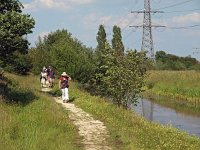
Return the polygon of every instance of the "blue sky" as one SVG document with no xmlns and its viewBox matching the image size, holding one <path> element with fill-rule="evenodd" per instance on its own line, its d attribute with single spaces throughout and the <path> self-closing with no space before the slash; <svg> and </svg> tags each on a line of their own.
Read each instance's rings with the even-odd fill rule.
<svg viewBox="0 0 200 150">
<path fill-rule="evenodd" d="M 121 26 L 123 42 L 126 49 L 135 49 L 140 50 L 142 41 L 142 28 L 130 28 L 129 25 L 142 25 L 143 18 L 143 14 L 134 14 L 130 11 L 144 10 L 144 0 L 20 0 L 25 7 L 23 12 L 31 15 L 36 20 L 36 24 L 32 34 L 28 35 L 28 38 L 31 43 L 31 46 L 35 46 L 38 36 L 44 37 L 43 36 L 58 29 L 66 29 L 73 34 L 71 36 L 78 38 L 85 46 L 95 48 L 97 44 L 96 39 L 96 34 L 97 34 L 99 25 L 102 24 L 105 26 L 108 41 L 111 41 L 112 37 L 112 27 L 115 25 Z M 193 48 L 200 48 L 200 5 L 200 0 L 151 0 L 151 4 L 152 10 L 158 10 L 166 12 L 163 13 L 152 14 L 152 25 L 165 25 L 167 28 L 153 28 L 154 51 L 163 50 L 167 53 L 174 54 L 180 56 L 186 56 L 190 55 L 200 60 L 200 49 L 198 49 L 199 53 L 193 53 L 197 51 Z M 174 27 L 188 27 L 183 29 L 174 29 Z M 194 25 L 199 25 L 199 26 L 191 27 Z"/>
</svg>

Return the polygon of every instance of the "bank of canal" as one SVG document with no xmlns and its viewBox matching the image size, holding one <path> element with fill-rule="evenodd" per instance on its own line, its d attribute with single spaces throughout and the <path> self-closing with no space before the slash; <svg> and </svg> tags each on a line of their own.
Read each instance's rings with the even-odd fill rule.
<svg viewBox="0 0 200 150">
<path fill-rule="evenodd" d="M 131 106 L 134 111 L 147 119 L 147 120 L 157 122 L 165 125 L 170 124 L 176 128 L 183 130 L 187 132 L 192 135 L 193 134 L 199 137 L 200 139 L 200 116 L 196 116 L 191 114 L 189 114 L 182 112 L 181 113 L 171 108 L 168 108 L 164 106 L 162 106 L 154 102 L 147 99 L 139 99 L 138 102 L 137 106 L 131 105 L 133 106 Z"/>
</svg>

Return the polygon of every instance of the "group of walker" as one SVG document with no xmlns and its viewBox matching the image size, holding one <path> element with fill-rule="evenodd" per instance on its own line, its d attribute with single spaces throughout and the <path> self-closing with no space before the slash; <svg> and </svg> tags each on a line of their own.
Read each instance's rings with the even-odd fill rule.
<svg viewBox="0 0 200 150">
<path fill-rule="evenodd" d="M 41 82 L 42 87 L 44 87 L 44 85 L 48 85 L 49 82 L 49 87 L 52 88 L 53 88 L 54 84 L 55 77 L 55 73 L 51 66 L 48 67 L 50 68 L 43 67 L 41 74 L 40 80 Z M 61 89 L 62 93 L 62 99 L 63 103 L 65 103 L 69 102 L 69 97 L 68 90 L 69 86 L 68 81 L 72 79 L 71 78 L 66 72 L 63 72 L 60 77 L 59 80 L 59 88 Z"/>
<path fill-rule="evenodd" d="M 44 87 L 48 87 L 53 88 L 54 84 L 55 77 L 55 73 L 52 67 L 50 66 L 47 68 L 44 66 L 40 75 L 41 86 Z"/>
</svg>

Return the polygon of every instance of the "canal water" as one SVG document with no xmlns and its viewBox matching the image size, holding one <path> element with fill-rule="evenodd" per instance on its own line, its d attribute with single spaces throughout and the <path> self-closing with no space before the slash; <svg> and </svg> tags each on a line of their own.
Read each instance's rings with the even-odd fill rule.
<svg viewBox="0 0 200 150">
<path fill-rule="evenodd" d="M 192 135 L 193 134 L 199 137 L 200 139 L 200 117 L 195 116 L 183 113 L 177 112 L 176 110 L 159 105 L 152 101 L 145 99 L 139 99 L 138 102 L 137 106 L 132 105 L 131 108 L 132 106 L 133 111 L 142 116 L 146 118 L 147 120 L 157 122 L 165 125 L 170 124 L 176 128 L 183 130 L 187 132 Z"/>
</svg>

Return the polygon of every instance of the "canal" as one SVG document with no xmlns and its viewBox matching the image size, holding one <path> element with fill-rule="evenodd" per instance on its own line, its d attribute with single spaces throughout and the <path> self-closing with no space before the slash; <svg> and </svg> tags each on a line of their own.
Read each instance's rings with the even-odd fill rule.
<svg viewBox="0 0 200 150">
<path fill-rule="evenodd" d="M 142 116 L 146 118 L 147 120 L 156 122 L 160 123 L 164 125 L 170 124 L 176 128 L 187 132 L 192 135 L 193 134 L 199 137 L 200 139 L 200 117 L 198 116 L 192 115 L 190 114 L 177 112 L 176 110 L 159 105 L 152 101 L 145 99 L 139 99 L 138 102 L 137 106 L 132 105 L 131 108 L 132 106 L 133 111 Z"/>
</svg>

